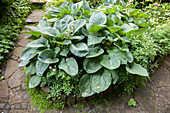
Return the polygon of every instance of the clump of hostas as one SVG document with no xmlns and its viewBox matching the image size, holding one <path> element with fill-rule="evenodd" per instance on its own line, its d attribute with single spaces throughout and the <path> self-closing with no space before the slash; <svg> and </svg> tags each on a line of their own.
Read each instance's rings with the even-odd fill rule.
<svg viewBox="0 0 170 113">
<path fill-rule="evenodd" d="M 106 0 L 105 3 L 96 9 L 91 9 L 86 1 L 82 1 L 74 4 L 70 2 L 66 2 L 62 4 L 59 8 L 53 8 L 49 9 L 49 14 L 45 15 L 43 19 L 41 19 L 37 27 L 27 26 L 27 28 L 33 31 L 23 31 L 33 35 L 25 38 L 34 40 L 28 44 L 24 50 L 21 55 L 22 62 L 21 62 L 20 66 L 26 66 L 26 74 L 31 75 L 31 78 L 29 83 L 29 87 L 32 88 L 39 86 L 43 77 L 46 76 L 49 70 L 48 67 L 55 67 L 56 74 L 52 74 L 51 76 L 57 76 L 57 72 L 63 71 L 72 77 L 76 77 L 81 69 L 83 73 L 79 78 L 79 90 L 82 96 L 85 97 L 91 96 L 91 95 L 105 91 L 112 84 L 116 84 L 119 79 L 119 69 L 123 70 L 127 73 L 133 74 L 135 78 L 135 76 L 148 76 L 148 72 L 141 65 L 134 62 L 133 56 L 130 50 L 134 47 L 129 43 L 129 39 L 133 36 L 143 33 L 147 28 L 148 26 L 146 22 L 143 18 L 148 16 L 138 9 L 133 9 L 125 7 L 125 4 L 122 0 L 118 2 L 109 2 Z"/>
</svg>

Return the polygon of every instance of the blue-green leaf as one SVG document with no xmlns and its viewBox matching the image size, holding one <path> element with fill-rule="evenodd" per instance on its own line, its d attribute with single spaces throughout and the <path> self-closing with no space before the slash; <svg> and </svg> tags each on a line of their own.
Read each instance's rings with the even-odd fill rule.
<svg viewBox="0 0 170 113">
<path fill-rule="evenodd" d="M 26 47 L 35 48 L 42 47 L 46 47 L 48 44 L 48 40 L 43 38 L 41 38 L 36 40 L 35 40 L 29 43 L 28 43 Z"/>
<path fill-rule="evenodd" d="M 39 85 L 41 81 L 41 77 L 36 75 L 34 76 L 32 76 L 29 82 L 29 88 L 34 88 Z"/>
<path fill-rule="evenodd" d="M 70 49 L 71 52 L 75 55 L 79 57 L 83 57 L 87 55 L 89 52 L 88 46 L 84 43 L 80 42 L 80 43 L 75 44 L 77 45 L 71 44 Z"/>
<path fill-rule="evenodd" d="M 91 80 L 91 75 L 87 74 L 86 74 L 82 76 L 79 83 L 79 89 L 82 96 L 83 97 L 87 97 L 92 95 L 95 93 L 92 89 L 91 86 L 91 82 L 90 78 Z"/>
<path fill-rule="evenodd" d="M 49 64 L 53 63 L 57 63 L 59 60 L 60 59 L 56 58 L 56 55 L 54 51 L 50 49 L 45 49 L 47 50 L 43 50 L 39 55 L 38 58 L 41 62 Z"/>
<path fill-rule="evenodd" d="M 73 57 L 68 58 L 64 59 L 63 59 L 58 66 L 61 70 L 62 69 L 67 73 L 72 76 L 74 76 L 78 74 L 78 65 L 76 61 Z"/>
<path fill-rule="evenodd" d="M 49 64 L 41 62 L 42 61 L 37 60 L 36 63 L 36 70 L 37 70 L 36 74 L 39 76 L 43 76 L 44 73 L 49 66 Z"/>
<path fill-rule="evenodd" d="M 89 35 L 88 38 L 88 46 L 94 45 L 102 42 L 103 39 L 105 39 L 105 36 L 99 36 L 93 35 Z"/>
<path fill-rule="evenodd" d="M 93 12 L 93 13 L 89 20 L 89 23 L 91 23 L 95 25 L 104 25 L 106 23 L 107 19 L 106 15 L 102 12 Z"/>
<path fill-rule="evenodd" d="M 97 72 L 99 73 L 92 74 L 91 82 L 91 86 L 92 90 L 96 92 L 97 93 L 99 93 L 106 90 L 111 84 L 112 81 L 111 72 L 110 70 L 104 69 L 103 73 L 102 71 Z"/>
<path fill-rule="evenodd" d="M 102 65 L 100 63 L 100 58 L 95 58 L 91 59 L 85 59 L 83 63 L 83 67 L 86 72 L 89 73 L 94 73 L 101 69 L 102 67 Z"/>
<path fill-rule="evenodd" d="M 149 75 L 146 69 L 141 66 L 140 64 L 132 63 L 133 64 L 129 64 L 126 66 L 126 70 L 130 73 L 135 74 L 142 76 L 149 76 Z"/>
</svg>

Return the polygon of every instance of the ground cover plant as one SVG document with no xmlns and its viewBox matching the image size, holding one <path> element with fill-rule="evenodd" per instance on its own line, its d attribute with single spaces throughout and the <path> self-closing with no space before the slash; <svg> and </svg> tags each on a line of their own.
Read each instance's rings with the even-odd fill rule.
<svg viewBox="0 0 170 113">
<path fill-rule="evenodd" d="M 19 36 L 20 30 L 23 26 L 24 22 L 25 24 L 25 19 L 30 12 L 30 9 L 29 4 L 27 0 L 12 0 L 14 1 L 5 0 L 7 1 L 1 0 L 2 4 L 0 5 L 1 9 L 2 12 L 0 13 L 2 14 L 0 20 L 0 69 L 2 65 L 6 55 L 12 50 L 14 46 L 14 42 L 17 38 Z M 6 4 L 8 5 L 3 5 Z M 9 1 L 9 3 L 7 2 Z"/>
<path fill-rule="evenodd" d="M 59 105 L 63 108 L 64 103 L 60 103 L 62 94 L 63 95 L 71 96 L 69 95 L 88 97 L 106 90 L 112 85 L 116 88 L 115 92 L 119 92 L 123 87 L 123 91 L 130 93 L 137 87 L 146 85 L 148 74 L 148 65 L 158 54 L 161 55 L 160 49 L 161 47 L 166 55 L 169 51 L 167 35 L 164 31 L 170 29 L 165 25 L 147 30 L 149 26 L 146 20 L 149 16 L 141 10 L 132 8 L 126 5 L 124 1 L 109 1 L 105 0 L 104 4 L 95 9 L 91 9 L 86 1 L 82 1 L 74 4 L 70 2 L 65 2 L 58 8 L 52 7 L 39 23 L 37 27 L 26 26 L 33 31 L 25 31 L 25 32 L 33 35 L 25 38 L 34 40 L 28 44 L 22 53 L 21 56 L 22 61 L 19 66 L 25 66 L 25 74 L 30 75 L 30 78 L 27 78 L 27 89 L 30 92 L 39 91 L 43 87 L 49 87 L 48 94 L 43 98 L 48 100 L 48 102 L 57 100 Z M 155 33 L 158 29 L 162 29 L 162 41 L 159 40 L 159 36 L 152 38 Z M 30 93 L 33 100 L 37 97 L 33 93 Z M 34 104 L 43 106 L 43 102 L 36 103 Z M 46 105 L 43 109 L 47 109 Z"/>
</svg>

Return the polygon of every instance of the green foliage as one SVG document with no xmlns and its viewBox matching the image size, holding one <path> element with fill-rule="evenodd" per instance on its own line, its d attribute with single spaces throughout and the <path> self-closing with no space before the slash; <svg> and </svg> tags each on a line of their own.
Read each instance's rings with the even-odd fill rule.
<svg viewBox="0 0 170 113">
<path fill-rule="evenodd" d="M 134 59 L 144 67 L 146 68 L 149 67 L 151 69 L 154 67 L 152 66 L 155 60 L 156 55 L 157 56 L 160 56 L 169 54 L 170 47 L 169 45 L 170 41 L 169 34 L 170 34 L 169 32 L 170 28 L 168 24 L 161 24 L 163 25 L 159 25 L 153 28 L 151 28 L 146 32 L 140 35 L 133 37 L 130 41 L 133 46 L 132 51 L 133 56 L 134 54 Z"/>
<path fill-rule="evenodd" d="M 148 17 L 151 26 L 154 27 L 157 25 L 166 24 L 170 22 L 170 5 L 169 3 L 166 3 L 162 4 L 156 4 L 158 5 L 152 4 L 148 4 L 150 5 L 142 9 L 149 15 L 149 19 Z"/>
<path fill-rule="evenodd" d="M 3 11 L 3 13 L 0 13 L 0 14 L 4 14 L 0 16 L 1 17 L 0 20 L 0 67 L 2 66 L 3 60 L 4 60 L 6 55 L 12 50 L 14 45 L 14 41 L 16 40 L 19 35 L 20 29 L 22 28 L 25 21 L 26 16 L 29 14 L 30 10 L 29 3 L 27 1 L 23 0 L 14 0 L 14 2 L 8 5 L 8 9 L 4 9 L 2 10 L 0 9 L 0 11 Z M 3 7 L 0 6 L 0 8 L 3 8 Z"/>
<path fill-rule="evenodd" d="M 40 112 L 44 112 L 45 110 L 52 109 L 61 109 L 61 108 L 63 109 L 65 107 L 65 103 L 61 101 L 58 100 L 57 102 L 53 102 L 48 98 L 47 97 L 47 96 L 42 90 L 37 87 L 38 88 L 29 88 L 29 81 L 30 79 L 28 75 L 26 77 L 26 84 L 25 82 L 26 89 L 29 93 L 29 95 L 31 98 L 33 105 L 38 107 L 37 109 L 42 111 Z"/>
<path fill-rule="evenodd" d="M 79 84 L 79 89 L 82 96 L 85 97 L 93 95 L 95 93 L 99 93 L 104 91 L 109 88 L 112 83 L 115 84 L 119 79 L 119 75 L 117 72 L 119 68 L 123 68 L 132 75 L 148 76 L 148 72 L 139 64 L 133 63 L 133 56 L 131 52 L 131 46 L 133 47 L 129 41 L 132 37 L 140 34 L 146 30 L 148 26 L 145 20 L 140 17 L 147 16 L 139 10 L 128 8 L 124 10 L 125 3 L 122 1 L 107 1 L 102 5 L 95 10 L 91 9 L 86 1 L 82 1 L 74 4 L 70 2 L 66 2 L 62 4 L 59 8 L 53 8 L 49 9 L 49 15 L 47 15 L 39 22 L 38 27 L 26 26 L 33 31 L 28 31 L 23 33 L 28 33 L 34 35 L 29 38 L 35 40 L 26 45 L 25 49 L 21 55 L 21 59 L 25 61 L 36 61 L 36 76 L 45 76 L 49 72 L 48 67 L 54 65 L 58 71 L 62 70 L 72 77 L 76 77 L 82 68 L 85 74 L 80 75 Z M 40 84 L 42 80 L 38 79 L 36 82 L 35 79 L 30 79 L 30 86 L 34 86 L 33 88 Z M 62 49 L 67 49 L 66 57 L 63 57 L 60 53 Z M 58 91 L 56 90 L 58 89 L 62 90 L 55 85 L 54 84 L 52 90 Z M 57 16 L 58 20 L 55 20 Z M 25 65 L 29 66 L 27 63 Z M 57 79 L 56 82 L 60 80 Z M 37 38 L 30 38 L 35 37 Z"/>
<path fill-rule="evenodd" d="M 151 28 L 150 35 L 152 38 L 153 36 L 153 39 L 156 45 L 157 54 L 160 56 L 162 55 L 166 55 L 170 53 L 170 43 L 169 45 L 170 41 L 170 24 L 162 24 L 164 25 L 159 25 L 152 29 Z"/>
<path fill-rule="evenodd" d="M 81 75 L 81 70 L 79 73 L 76 77 L 72 77 L 68 75 L 68 74 L 61 70 L 59 70 L 57 71 L 55 67 L 49 67 L 51 68 L 49 72 L 48 72 L 46 77 L 43 77 L 43 80 L 41 84 L 39 85 L 42 87 L 46 85 L 46 86 L 50 86 L 49 95 L 48 93 L 48 98 L 54 97 L 52 98 L 60 99 L 63 94 L 69 96 L 67 95 L 71 95 L 78 96 L 79 94 L 78 85 L 79 79 L 79 75 Z"/>
<path fill-rule="evenodd" d="M 82 1 L 83 0 L 53 0 L 49 3 L 48 4 L 46 7 L 48 6 L 53 7 L 58 7 L 65 2 L 68 1 L 75 3 Z M 86 0 L 89 4 L 91 8 L 95 8 L 102 4 L 104 0 Z"/>
<path fill-rule="evenodd" d="M 136 101 L 134 99 L 130 99 L 128 102 L 128 106 L 136 106 Z"/>
<path fill-rule="evenodd" d="M 4 78 L 6 77 L 2 76 L 0 77 L 0 81 L 4 80 Z"/>
<path fill-rule="evenodd" d="M 78 109 L 84 108 L 85 107 L 84 103 L 77 103 L 79 104 L 75 104 L 74 107 Z"/>
</svg>

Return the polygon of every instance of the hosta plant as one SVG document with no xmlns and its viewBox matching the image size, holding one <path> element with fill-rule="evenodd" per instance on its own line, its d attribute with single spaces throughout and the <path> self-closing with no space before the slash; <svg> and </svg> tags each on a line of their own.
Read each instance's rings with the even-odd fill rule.
<svg viewBox="0 0 170 113">
<path fill-rule="evenodd" d="M 102 92 L 109 88 L 111 84 L 116 84 L 119 79 L 119 69 L 123 70 L 136 76 L 148 76 L 147 70 L 140 65 L 134 62 L 133 56 L 131 52 L 132 47 L 134 46 L 129 43 L 131 38 L 136 35 L 143 33 L 147 29 L 148 25 L 144 19 L 147 15 L 138 9 L 125 8 L 126 4 L 122 1 L 110 1 L 112 2 L 106 0 L 105 3 L 96 9 L 91 9 L 86 1 L 82 1 L 74 4 L 70 2 L 66 2 L 62 4 L 59 8 L 53 8 L 49 9 L 49 13 L 43 17 L 40 21 L 37 27 L 27 26 L 27 28 L 33 31 L 23 31 L 33 35 L 25 38 L 34 40 L 28 44 L 22 53 L 21 56 L 22 61 L 19 66 L 26 66 L 26 74 L 31 76 L 29 87 L 32 88 L 37 87 L 41 82 L 43 76 L 46 76 L 49 70 L 49 67 L 56 67 L 56 71 L 63 71 L 72 77 L 76 77 L 81 69 L 84 73 L 80 76 L 79 83 L 79 91 L 83 97 L 87 97 L 93 95 L 93 94 Z M 57 76 L 57 74 L 53 74 L 52 76 Z"/>
</svg>

